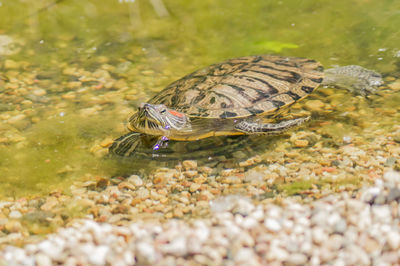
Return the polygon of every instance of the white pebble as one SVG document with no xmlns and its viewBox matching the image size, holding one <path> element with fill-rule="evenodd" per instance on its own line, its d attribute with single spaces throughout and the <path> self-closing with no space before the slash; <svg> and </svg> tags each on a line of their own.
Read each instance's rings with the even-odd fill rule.
<svg viewBox="0 0 400 266">
<path fill-rule="evenodd" d="M 270 260 L 285 261 L 288 259 L 289 255 L 289 253 L 284 249 L 277 247 L 271 246 L 267 255 L 267 258 Z"/>
<path fill-rule="evenodd" d="M 52 264 L 52 260 L 47 256 L 41 253 L 40 253 L 35 256 L 36 264 L 38 266 L 51 266 Z"/>
<path fill-rule="evenodd" d="M 131 183 L 137 187 L 142 186 L 143 184 L 143 180 L 138 176 L 136 175 L 132 175 L 126 180 Z"/>
<path fill-rule="evenodd" d="M 281 226 L 279 222 L 277 220 L 270 218 L 266 218 L 264 222 L 265 227 L 269 230 L 275 232 L 279 231 L 280 229 L 281 231 Z"/>
<path fill-rule="evenodd" d="M 245 217 L 241 225 L 243 228 L 248 229 L 252 228 L 258 225 L 258 224 L 257 220 L 251 217 Z"/>
<path fill-rule="evenodd" d="M 91 244 L 90 252 L 86 255 L 88 255 L 89 264 L 90 263 L 94 265 L 105 265 L 107 256 L 110 249 L 110 247 L 104 245 L 98 246 L 93 246 L 93 244 Z"/>
<path fill-rule="evenodd" d="M 249 248 L 241 248 L 234 256 L 234 260 L 236 264 L 255 265 L 259 265 L 255 259 L 254 260 L 255 256 L 253 249 Z"/>
<path fill-rule="evenodd" d="M 186 239 L 184 236 L 180 236 L 170 240 L 170 243 L 166 244 L 160 246 L 160 250 L 166 253 L 171 254 L 175 256 L 182 256 L 186 255 L 187 251 L 187 246 Z"/>
<path fill-rule="evenodd" d="M 10 212 L 8 216 L 9 218 L 14 219 L 18 219 L 22 217 L 22 215 L 19 211 L 15 210 L 14 210 Z"/>
<path fill-rule="evenodd" d="M 328 239 L 328 235 L 326 234 L 322 228 L 323 227 L 316 227 L 312 229 L 312 237 L 313 241 L 317 244 L 321 244 L 325 243 Z"/>
<path fill-rule="evenodd" d="M 400 173 L 395 171 L 389 171 L 384 174 L 384 179 L 387 183 L 388 182 L 395 184 L 399 184 L 400 182 Z"/>
<path fill-rule="evenodd" d="M 387 241 L 389 245 L 392 249 L 393 250 L 398 250 L 400 246 L 400 234 L 397 232 L 389 232 L 387 236 Z"/>
<path fill-rule="evenodd" d="M 155 261 L 156 259 L 156 252 L 152 244 L 151 243 L 143 242 L 139 242 L 136 247 L 138 255 L 138 256 L 143 257 L 143 259 L 147 262 L 151 263 Z"/>
<path fill-rule="evenodd" d="M 252 217 L 258 221 L 261 221 L 264 217 L 264 210 L 263 212 L 262 208 L 258 208 L 250 214 L 250 217 Z M 262 206 L 257 206 L 260 207 Z"/>
<path fill-rule="evenodd" d="M 291 264 L 298 265 L 304 265 L 307 261 L 307 256 L 301 253 L 295 253 L 290 255 L 287 261 Z"/>
<path fill-rule="evenodd" d="M 63 250 L 63 248 L 59 246 L 54 245 L 53 241 L 45 240 L 41 242 L 38 245 L 39 250 L 48 256 L 52 259 L 57 260 L 55 259 L 59 259 L 62 254 Z"/>
</svg>

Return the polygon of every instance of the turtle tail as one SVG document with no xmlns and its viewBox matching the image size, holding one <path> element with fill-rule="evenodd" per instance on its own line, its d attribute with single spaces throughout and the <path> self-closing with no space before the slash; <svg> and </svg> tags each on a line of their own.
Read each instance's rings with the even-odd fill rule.
<svg viewBox="0 0 400 266">
<path fill-rule="evenodd" d="M 131 132 L 122 136 L 115 140 L 114 140 L 113 144 L 109 147 L 109 153 L 115 155 L 126 157 L 128 157 L 132 155 L 133 154 L 137 147 L 141 142 L 141 138 L 142 134 L 137 132 Z"/>
</svg>

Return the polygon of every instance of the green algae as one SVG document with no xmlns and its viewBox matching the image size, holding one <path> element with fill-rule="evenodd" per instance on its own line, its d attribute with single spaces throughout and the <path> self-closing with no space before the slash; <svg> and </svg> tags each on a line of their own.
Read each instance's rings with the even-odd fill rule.
<svg viewBox="0 0 400 266">
<path fill-rule="evenodd" d="M 333 179 L 331 178 L 321 178 L 309 180 L 294 181 L 294 182 L 280 184 L 276 186 L 276 190 L 278 194 L 282 193 L 287 196 L 294 196 L 298 195 L 319 197 L 320 190 L 326 189 L 333 192 L 338 190 L 342 190 L 347 187 L 356 188 L 360 186 L 362 182 L 360 178 L 354 177 L 348 177 L 346 178 Z M 312 191 L 315 190 L 315 192 Z"/>
</svg>

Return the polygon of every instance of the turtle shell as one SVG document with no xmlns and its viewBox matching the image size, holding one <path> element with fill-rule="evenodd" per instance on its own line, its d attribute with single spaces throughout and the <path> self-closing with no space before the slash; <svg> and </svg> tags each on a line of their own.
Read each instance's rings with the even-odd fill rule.
<svg viewBox="0 0 400 266">
<path fill-rule="evenodd" d="M 228 60 L 194 72 L 172 83 L 151 99 L 148 103 L 157 104 L 163 104 L 170 108 L 184 113 L 190 117 L 215 118 L 235 118 L 255 115 L 270 114 L 305 97 L 321 84 L 324 74 L 321 64 L 313 60 L 304 58 L 286 57 L 274 55 L 262 55 L 258 56 L 248 56 Z"/>
</svg>

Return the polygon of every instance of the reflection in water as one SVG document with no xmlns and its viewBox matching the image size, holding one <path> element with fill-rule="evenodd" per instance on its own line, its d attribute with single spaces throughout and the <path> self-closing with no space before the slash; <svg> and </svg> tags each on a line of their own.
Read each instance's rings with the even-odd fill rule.
<svg viewBox="0 0 400 266">
<path fill-rule="evenodd" d="M 246 160 L 248 158 L 266 150 L 273 150 L 276 141 L 281 140 L 284 136 L 245 136 L 211 137 L 195 141 L 169 141 L 167 146 L 156 150 L 152 149 L 155 142 L 145 143 L 141 142 L 136 148 L 135 152 L 130 157 L 124 157 L 115 155 L 111 156 L 116 160 L 119 167 L 125 169 L 120 173 L 130 174 L 144 170 L 151 170 L 157 167 L 173 167 L 178 164 L 183 160 L 197 160 L 200 165 L 214 166 L 228 162 L 230 166 L 237 166 L 239 162 Z"/>
</svg>

